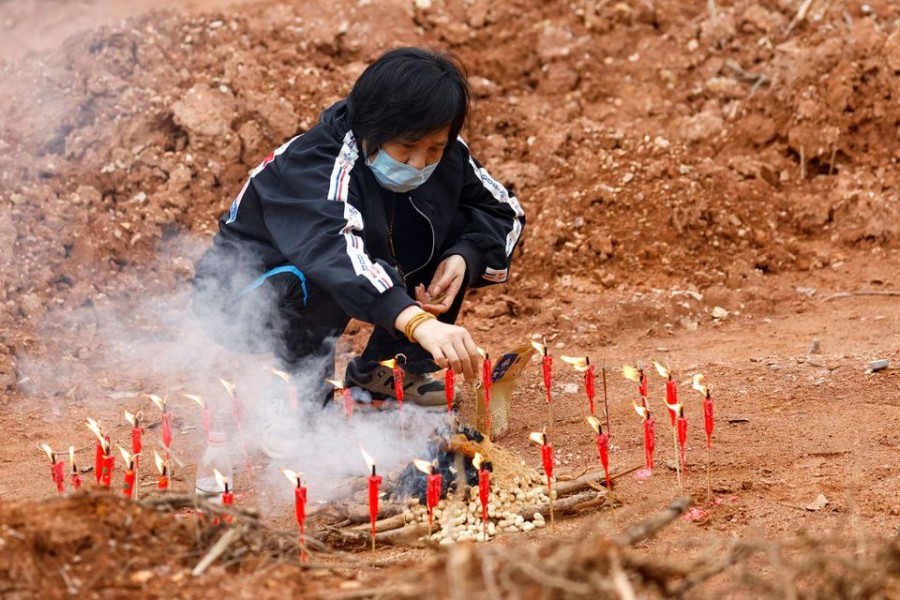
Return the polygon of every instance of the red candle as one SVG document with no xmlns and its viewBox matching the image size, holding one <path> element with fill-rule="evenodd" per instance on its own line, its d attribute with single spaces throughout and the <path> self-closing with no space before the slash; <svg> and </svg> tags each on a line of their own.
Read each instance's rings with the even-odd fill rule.
<svg viewBox="0 0 900 600">
<path fill-rule="evenodd" d="M 587 369 L 584 374 L 585 386 L 586 394 L 589 401 L 589 408 L 591 416 L 595 414 L 594 401 L 595 394 L 594 373 L 594 365 L 587 364 Z"/>
<path fill-rule="evenodd" d="M 307 496 L 307 488 L 301 485 L 301 477 L 298 473 L 296 477 L 295 500 L 295 511 L 300 533 L 301 553 L 301 562 L 306 562 L 305 537 L 305 524 Z"/>
<path fill-rule="evenodd" d="M 549 355 L 545 346 L 545 354 L 542 358 L 542 367 L 543 379 L 546 391 L 547 399 L 548 404 L 552 402 L 551 390 L 552 378 L 552 356 Z"/>
<path fill-rule="evenodd" d="M 490 471 L 491 463 L 482 460 L 480 453 L 476 452 L 473 463 L 479 474 L 479 496 L 482 508 L 483 536 L 484 540 L 487 541 L 487 532 L 488 506 L 490 490 Z"/>
<path fill-rule="evenodd" d="M 110 454 L 106 454 L 103 458 L 102 465 L 102 471 L 100 484 L 104 487 L 109 488 L 111 487 L 112 475 L 114 470 L 115 462 L 114 456 Z"/>
<path fill-rule="evenodd" d="M 670 375 L 666 382 L 666 393 L 667 405 L 677 405 L 677 385 Z M 676 423 L 676 412 L 670 408 L 668 408 L 671 424 L 674 427 Z"/>
<path fill-rule="evenodd" d="M 434 509 L 440 501 L 442 490 L 442 477 L 440 473 L 432 473 L 427 476 L 427 503 L 429 514 L 429 529 L 432 525 L 433 513 Z"/>
<path fill-rule="evenodd" d="M 132 497 L 135 483 L 135 477 L 136 475 L 134 469 L 126 470 L 124 477 L 124 483 L 123 490 L 126 497 L 130 498 Z"/>
<path fill-rule="evenodd" d="M 373 458 L 365 450 L 360 442 L 360 449 L 364 459 L 370 471 L 370 475 L 368 478 L 368 487 L 369 505 L 371 529 L 371 539 L 373 556 L 374 556 L 375 546 L 376 523 L 378 512 L 379 487 L 382 479 L 376 472 L 376 466 Z"/>
<path fill-rule="evenodd" d="M 654 461 L 653 457 L 655 448 L 655 421 L 650 415 L 648 410 L 647 417 L 644 421 L 644 431 L 645 453 L 646 468 L 652 471 L 654 465 Z"/>
<path fill-rule="evenodd" d="M 609 438 L 608 433 L 603 431 L 599 420 L 592 415 L 587 417 L 587 421 L 597 434 L 597 446 L 599 459 L 604 469 L 607 489 L 611 489 L 611 482 L 609 476 Z"/>
<path fill-rule="evenodd" d="M 707 389 L 703 404 L 704 412 L 705 428 L 707 439 L 707 447 L 711 448 L 711 438 L 714 427 L 713 402 Z"/>
<path fill-rule="evenodd" d="M 171 413 L 167 412 L 163 412 L 161 415 L 161 434 L 164 447 L 168 450 L 171 446 L 172 440 Z"/>
<path fill-rule="evenodd" d="M 482 368 L 482 380 L 484 389 L 485 427 L 487 436 L 490 437 L 491 433 L 491 411 L 490 407 L 491 399 L 492 371 L 492 365 L 488 352 L 483 353 L 484 358 Z"/>
<path fill-rule="evenodd" d="M 342 387 L 340 391 L 344 410 L 347 420 L 353 419 L 352 418 L 354 410 L 354 403 L 351 392 L 349 388 Z"/>
<path fill-rule="evenodd" d="M 543 466 L 547 480 L 548 494 L 551 518 L 551 526 L 554 526 L 554 519 L 552 495 L 553 459 L 553 446 L 549 441 L 546 432 L 532 432 L 529 437 L 532 441 L 541 445 L 541 456 Z"/>
<path fill-rule="evenodd" d="M 159 476 L 157 482 L 157 488 L 160 490 L 167 490 L 169 486 L 169 479 L 167 471 L 167 462 L 160 456 L 158 452 L 154 450 L 154 455 L 157 468 L 159 472 Z"/>
<path fill-rule="evenodd" d="M 393 378 L 393 387 L 396 398 L 399 404 L 399 409 L 402 410 L 404 399 L 404 371 L 400 363 L 401 360 L 405 362 L 405 356 L 399 353 L 395 358 L 383 361 L 378 364 L 392 369 Z"/>
<path fill-rule="evenodd" d="M 445 372 L 445 391 L 447 402 L 448 413 L 452 412 L 455 388 L 454 387 L 454 383 L 455 375 L 452 369 L 448 368 Z"/>
<path fill-rule="evenodd" d="M 639 392 L 640 396 L 646 400 L 648 398 L 649 388 L 648 380 L 647 376 L 641 368 L 639 371 Z"/>
<path fill-rule="evenodd" d="M 678 440 L 680 449 L 682 472 L 686 472 L 685 455 L 685 447 L 687 436 L 687 419 L 684 417 L 682 409 L 677 419 L 677 426 Z"/>
<path fill-rule="evenodd" d="M 164 472 L 158 477 L 157 486 L 159 490 L 168 490 L 169 484 L 169 479 L 164 470 Z"/>
<path fill-rule="evenodd" d="M 74 446 L 69 446 L 69 452 L 71 468 L 71 478 L 73 490 L 77 490 L 80 488 L 82 481 L 78 472 L 76 464 L 74 459 L 74 455 L 75 451 Z"/>
<path fill-rule="evenodd" d="M 52 462 L 51 467 L 51 474 L 53 482 L 55 483 L 59 494 L 65 494 L 65 485 L 64 464 L 62 460 L 58 461 Z"/>
<path fill-rule="evenodd" d="M 95 469 L 96 481 L 99 485 L 101 480 L 102 475 L 104 452 L 103 445 L 102 441 L 98 439 L 96 447 L 95 456 Z"/>
</svg>

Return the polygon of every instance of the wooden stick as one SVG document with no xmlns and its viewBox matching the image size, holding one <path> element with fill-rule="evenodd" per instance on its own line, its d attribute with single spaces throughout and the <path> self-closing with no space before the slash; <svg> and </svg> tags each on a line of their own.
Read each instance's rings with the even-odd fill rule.
<svg viewBox="0 0 900 600">
<path fill-rule="evenodd" d="M 564 515 L 573 513 L 588 508 L 605 504 L 607 499 L 606 493 L 592 490 L 581 492 L 572 496 L 541 504 L 528 506 L 515 513 L 529 520 L 535 512 L 547 513 L 552 509 L 554 513 Z"/>
<path fill-rule="evenodd" d="M 191 576 L 199 576 L 220 556 L 224 553 L 228 546 L 239 538 L 242 532 L 242 528 L 235 527 L 230 529 L 224 533 L 194 568 L 191 572 Z"/>
<path fill-rule="evenodd" d="M 673 499 L 664 510 L 645 521 L 634 524 L 618 534 L 610 538 L 611 542 L 624 547 L 629 546 L 653 536 L 670 522 L 685 512 L 692 502 L 690 497 L 685 496 Z"/>
</svg>

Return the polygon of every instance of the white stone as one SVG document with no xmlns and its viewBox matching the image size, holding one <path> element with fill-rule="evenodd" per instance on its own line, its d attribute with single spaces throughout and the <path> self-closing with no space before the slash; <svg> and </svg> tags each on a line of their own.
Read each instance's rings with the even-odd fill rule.
<svg viewBox="0 0 900 600">
<path fill-rule="evenodd" d="M 534 523 L 530 522 L 524 522 L 521 527 L 523 532 L 529 532 L 534 530 L 536 526 Z"/>
</svg>

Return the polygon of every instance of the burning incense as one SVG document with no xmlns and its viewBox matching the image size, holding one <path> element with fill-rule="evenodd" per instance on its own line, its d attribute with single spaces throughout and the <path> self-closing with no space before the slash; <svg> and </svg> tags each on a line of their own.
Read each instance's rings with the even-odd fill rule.
<svg viewBox="0 0 900 600">
<path fill-rule="evenodd" d="M 638 415 L 642 418 L 644 429 L 645 468 L 648 472 L 652 472 L 654 466 L 654 462 L 653 458 L 655 446 L 655 423 L 650 413 L 649 409 L 646 405 L 642 406 L 633 402 L 634 408 Z"/>
<path fill-rule="evenodd" d="M 136 477 L 135 464 L 136 455 L 130 454 L 124 447 L 120 446 L 119 447 L 126 469 L 124 476 L 124 481 L 123 490 L 126 497 L 132 498 L 134 493 Z"/>
<path fill-rule="evenodd" d="M 476 348 L 483 358 L 482 369 L 482 383 L 484 391 L 485 428 L 485 434 L 488 439 L 491 435 L 491 410 L 490 406 L 491 400 L 492 372 L 492 364 L 489 354 L 481 348 Z"/>
<path fill-rule="evenodd" d="M 478 472 L 479 476 L 479 497 L 482 509 L 483 533 L 483 538 L 485 542 L 488 538 L 487 529 L 490 488 L 490 476 L 492 469 L 492 462 L 484 460 L 479 452 L 476 452 L 473 458 L 473 465 Z"/>
<path fill-rule="evenodd" d="M 289 403 L 293 414 L 296 416 L 299 408 L 297 389 L 293 382 L 290 373 L 272 368 L 269 368 L 272 374 L 282 379 L 286 383 L 288 390 Z"/>
<path fill-rule="evenodd" d="M 379 362 L 379 364 L 392 369 L 393 377 L 393 385 L 395 396 L 398 402 L 400 411 L 402 412 L 404 399 L 404 377 L 405 373 L 402 366 L 406 361 L 406 356 L 402 354 L 397 354 L 394 358 Z"/>
<path fill-rule="evenodd" d="M 711 439 L 714 427 L 713 401 L 712 401 L 709 387 L 702 385 L 703 374 L 695 374 L 693 377 L 693 388 L 699 392 L 704 396 L 704 402 L 703 400 L 705 428 L 707 440 L 707 503 L 711 502 L 710 454 L 711 446 Z"/>
<path fill-rule="evenodd" d="M 240 403 L 236 391 L 236 385 L 220 378 L 219 381 L 222 384 L 231 400 L 232 406 L 232 415 L 238 431 L 244 462 L 245 469 L 251 489 L 252 494 L 256 493 L 254 480 L 243 425 L 242 413 Z"/>
<path fill-rule="evenodd" d="M 584 373 L 585 388 L 586 394 L 589 404 L 589 415 L 595 415 L 594 399 L 595 395 L 594 372 L 594 366 L 590 364 L 590 360 L 588 356 L 582 357 L 561 356 L 560 358 L 565 362 L 572 365 L 576 371 Z"/>
<path fill-rule="evenodd" d="M 368 454 L 360 441 L 360 450 L 369 470 L 370 474 L 368 478 L 368 488 L 371 530 L 371 539 L 373 560 L 374 562 L 375 544 L 376 523 L 378 512 L 379 488 L 382 481 L 381 477 L 377 475 L 375 462 L 371 455 Z"/>
<path fill-rule="evenodd" d="M 205 399 L 201 396 L 193 394 L 182 393 L 182 396 L 197 403 L 201 409 L 202 426 L 205 438 L 209 438 L 209 433 L 212 428 L 212 413 Z"/>
<path fill-rule="evenodd" d="M 82 481 L 77 468 L 75 461 L 75 450 L 74 446 L 69 446 L 69 453 L 71 468 L 71 479 L 73 490 L 77 491 L 81 487 Z"/>
<path fill-rule="evenodd" d="M 56 485 L 58 493 L 62 495 L 65 493 L 65 487 L 64 464 L 62 460 L 57 460 L 57 456 L 50 446 L 44 443 L 42 443 L 37 446 L 46 453 L 50 461 L 50 468 L 52 481 Z"/>
<path fill-rule="evenodd" d="M 678 428 L 681 426 L 677 421 L 679 411 L 683 411 L 683 406 L 677 402 L 677 384 L 673 379 L 671 373 L 666 366 L 654 360 L 653 365 L 660 376 L 666 379 L 666 404 L 672 429 L 674 458 L 675 462 L 677 479 L 679 486 L 683 492 L 684 487 L 682 474 L 683 466 L 683 450 L 679 456 Z"/>
<path fill-rule="evenodd" d="M 169 484 L 168 467 L 167 463 L 155 449 L 154 454 L 155 462 L 159 475 L 157 482 L 157 488 L 160 490 L 168 490 Z"/>
<path fill-rule="evenodd" d="M 597 435 L 597 446 L 599 458 L 604 470 L 607 487 L 608 490 L 611 490 L 611 481 L 609 475 L 609 438 L 608 433 L 603 432 L 600 422 L 597 418 L 590 414 L 586 420 Z"/>
<path fill-rule="evenodd" d="M 554 465 L 553 460 L 553 446 L 549 441 L 546 432 L 532 432 L 529 437 L 531 441 L 541 446 L 541 454 L 543 466 L 547 480 L 548 495 L 551 520 L 551 527 L 555 527 L 555 523 L 553 503 L 552 488 L 553 469 Z"/>
<path fill-rule="evenodd" d="M 301 562 L 306 562 L 305 529 L 307 494 L 307 488 L 302 485 L 302 474 L 300 473 L 285 469 L 281 469 L 282 472 L 295 487 L 295 511 L 300 533 Z"/>
<path fill-rule="evenodd" d="M 340 392 L 341 402 L 346 418 L 348 421 L 352 419 L 354 408 L 354 403 L 350 389 L 344 386 L 341 381 L 333 379 L 325 379 L 325 382 L 331 384 L 334 388 Z"/>
<path fill-rule="evenodd" d="M 447 368 L 445 372 L 445 393 L 447 401 L 448 414 L 453 412 L 453 402 L 455 394 L 454 381 L 455 383 L 455 373 L 451 368 Z"/>
<path fill-rule="evenodd" d="M 546 345 L 546 339 L 541 343 L 531 341 L 532 345 L 536 350 L 542 354 L 542 370 L 543 380 L 546 391 L 546 399 L 548 407 L 548 427 L 552 429 L 553 424 L 552 397 L 551 391 L 552 381 L 552 358 Z"/>
<path fill-rule="evenodd" d="M 429 521 L 429 537 L 432 532 L 433 512 L 440 500 L 442 492 L 442 474 L 434 472 L 434 463 L 419 459 L 414 459 L 414 463 L 417 469 L 426 474 L 427 478 L 426 499 Z"/>
</svg>

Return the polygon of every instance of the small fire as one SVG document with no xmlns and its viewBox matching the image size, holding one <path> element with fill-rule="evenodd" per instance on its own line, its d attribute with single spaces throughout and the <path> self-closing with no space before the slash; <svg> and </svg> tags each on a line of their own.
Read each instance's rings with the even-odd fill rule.
<svg viewBox="0 0 900 600">
<path fill-rule="evenodd" d="M 479 452 L 475 452 L 472 462 L 476 470 L 480 470 L 482 465 L 484 461 L 482 456 Z"/>
<path fill-rule="evenodd" d="M 485 350 L 480 347 L 476 347 L 476 349 L 479 354 L 483 359 L 487 359 L 488 358 L 488 354 L 486 350 Z"/>
<path fill-rule="evenodd" d="M 652 362 L 657 371 L 661 377 L 669 379 L 670 375 L 670 370 L 664 365 L 654 360 Z"/>
<path fill-rule="evenodd" d="M 576 370 L 580 372 L 583 372 L 588 370 L 590 366 L 590 361 L 588 356 L 580 357 L 560 356 L 561 360 L 569 364 L 573 365 Z"/>
<path fill-rule="evenodd" d="M 166 461 L 159 455 L 158 451 L 154 450 L 154 454 L 155 462 L 157 468 L 160 474 L 161 475 L 165 476 L 167 470 Z"/>
<path fill-rule="evenodd" d="M 398 362 L 395 357 L 394 358 L 382 361 L 379 362 L 380 366 L 381 365 L 392 369 L 396 367 L 398 363 Z"/>
<path fill-rule="evenodd" d="M 670 404 L 666 402 L 667 409 L 674 412 L 677 418 L 683 418 L 683 403 Z"/>
<path fill-rule="evenodd" d="M 693 375 L 693 382 L 692 387 L 700 393 L 705 397 L 709 398 L 709 387 L 702 385 L 703 375 L 698 373 L 698 374 Z"/>
<path fill-rule="evenodd" d="M 91 418 L 87 418 L 86 423 L 87 426 L 97 438 L 102 447 L 105 454 L 108 454 L 109 449 L 107 440 L 103 434 L 101 423 Z"/>
<path fill-rule="evenodd" d="M 220 382 L 224 387 L 229 396 L 233 398 L 236 396 L 236 385 L 221 378 L 218 378 Z"/>
<path fill-rule="evenodd" d="M 70 463 L 72 467 L 72 468 L 74 472 L 76 468 L 75 461 L 75 447 L 70 445 L 68 453 L 69 452 Z"/>
<path fill-rule="evenodd" d="M 433 463 L 431 462 L 420 459 L 414 459 L 413 462 L 416 468 L 427 475 L 431 475 L 433 473 L 434 467 Z"/>
<path fill-rule="evenodd" d="M 535 341 L 531 341 L 531 345 L 540 353 L 544 356 L 548 356 L 548 351 L 546 345 Z"/>
<path fill-rule="evenodd" d="M 341 381 L 334 379 L 325 379 L 324 381 L 329 384 L 333 385 L 336 390 L 340 390 L 344 389 L 343 381 L 342 383 Z"/>
<path fill-rule="evenodd" d="M 630 381 L 639 382 L 640 380 L 641 371 L 639 369 L 626 364 L 621 369 L 623 376 Z"/>
<path fill-rule="evenodd" d="M 38 448 L 46 452 L 47 456 L 51 463 L 56 463 L 56 458 L 55 453 L 49 445 L 45 443 L 38 444 Z"/>
<path fill-rule="evenodd" d="M 540 445 L 546 445 L 546 432 L 530 432 L 529 439 L 533 442 Z"/>
<path fill-rule="evenodd" d="M 166 412 L 166 403 L 167 397 L 161 397 L 155 394 L 147 394 L 146 396 L 154 402 L 154 403 L 162 412 Z"/>
<path fill-rule="evenodd" d="M 269 368 L 269 369 L 273 375 L 277 376 L 282 379 L 286 383 L 290 383 L 291 379 L 291 375 L 284 371 L 278 370 L 273 368 Z"/>
<path fill-rule="evenodd" d="M 141 415 L 140 410 L 135 414 L 128 411 L 128 409 L 125 409 L 125 420 L 133 427 L 137 427 L 141 420 Z"/>
<path fill-rule="evenodd" d="M 361 453 L 367 465 L 369 471 L 374 474 L 376 466 L 373 457 L 369 454 L 368 454 L 363 446 L 361 440 L 359 444 Z"/>
<path fill-rule="evenodd" d="M 220 472 L 214 468 L 213 470 L 216 481 L 219 486 L 226 494 L 229 490 L 229 486 L 227 477 Z"/>
<path fill-rule="evenodd" d="M 281 471 L 291 483 L 296 485 L 297 487 L 301 487 L 302 483 L 302 473 L 287 469 L 282 468 Z"/>
<path fill-rule="evenodd" d="M 587 423 L 591 426 L 597 435 L 602 435 L 602 427 L 600 422 L 597 418 L 592 415 L 588 415 L 586 419 Z"/>
<path fill-rule="evenodd" d="M 125 448 L 119 445 L 119 449 L 122 456 L 126 465 L 128 466 L 128 470 L 133 470 L 134 464 L 133 459 L 133 455 L 128 452 Z"/>
<path fill-rule="evenodd" d="M 632 402 L 633 406 L 638 415 L 643 419 L 646 420 L 649 418 L 649 407 L 639 405 L 633 401 Z"/>
<path fill-rule="evenodd" d="M 182 393 L 182 396 L 197 403 L 202 409 L 207 410 L 207 404 L 204 398 L 198 395 L 190 394 L 186 393 Z"/>
</svg>

